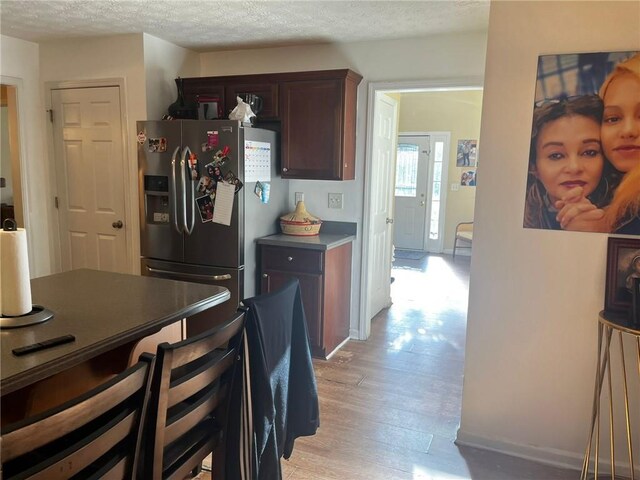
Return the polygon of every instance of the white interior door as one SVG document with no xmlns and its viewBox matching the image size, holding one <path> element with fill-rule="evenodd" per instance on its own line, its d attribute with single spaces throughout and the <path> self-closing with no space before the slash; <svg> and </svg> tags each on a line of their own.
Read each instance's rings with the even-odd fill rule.
<svg viewBox="0 0 640 480">
<path fill-rule="evenodd" d="M 122 141 L 121 108 L 119 87 L 52 89 L 53 128 L 59 219 L 59 232 L 62 267 L 63 271 L 80 268 L 88 268 L 118 272 L 128 272 L 124 192 L 124 155 Z"/>
<path fill-rule="evenodd" d="M 376 92 L 374 112 L 372 144 L 371 184 L 370 189 L 377 194 L 371 196 L 370 209 L 370 245 L 367 256 L 368 272 L 367 282 L 368 288 L 368 302 L 367 309 L 369 320 L 381 310 L 391 305 L 390 286 L 392 259 L 393 220 L 392 215 L 393 211 L 394 157 L 396 150 L 396 135 L 398 108 L 397 101 L 380 92 Z"/>
<path fill-rule="evenodd" d="M 416 136 L 400 135 L 398 140 L 396 162 L 395 199 L 394 222 L 394 244 L 396 249 L 423 250 L 425 246 L 425 226 L 427 207 L 427 197 L 430 145 L 430 136 Z"/>
</svg>

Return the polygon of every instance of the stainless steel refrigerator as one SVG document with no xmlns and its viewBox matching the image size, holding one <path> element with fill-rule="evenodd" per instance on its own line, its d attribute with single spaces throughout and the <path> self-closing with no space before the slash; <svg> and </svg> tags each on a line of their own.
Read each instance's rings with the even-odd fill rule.
<svg viewBox="0 0 640 480">
<path fill-rule="evenodd" d="M 227 120 L 137 121 L 139 182 L 141 273 L 145 275 L 220 285 L 230 289 L 232 299 L 187 321 L 187 331 L 190 336 L 210 328 L 217 318 L 228 318 L 236 309 L 240 301 L 256 294 L 258 282 L 255 238 L 277 233 L 279 216 L 287 211 L 288 183 L 279 176 L 277 133 L 273 131 L 243 126 L 240 122 Z M 201 201 L 206 200 L 201 179 L 213 171 L 206 165 L 217 164 L 222 157 L 221 175 L 225 176 L 231 172 L 243 185 L 235 194 L 229 226 L 208 220 L 210 212 L 204 213 Z M 256 181 L 247 182 L 247 166 L 251 173 L 251 178 L 264 178 L 265 172 L 270 171 L 269 199 L 266 204 L 256 191 Z M 251 149 L 260 145 L 261 155 L 257 161 Z M 190 160 L 191 154 L 196 154 L 196 163 Z M 207 208 L 215 210 L 215 201 Z M 227 147 L 228 153 L 220 155 Z"/>
</svg>

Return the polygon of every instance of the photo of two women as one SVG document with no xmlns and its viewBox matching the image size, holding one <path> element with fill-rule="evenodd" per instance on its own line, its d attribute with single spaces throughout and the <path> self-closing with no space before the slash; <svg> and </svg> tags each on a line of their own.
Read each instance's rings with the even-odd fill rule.
<svg viewBox="0 0 640 480">
<path fill-rule="evenodd" d="M 524 218 L 524 227 L 529 228 L 640 235 L 640 51 L 549 55 L 539 57 L 528 169 L 528 176 Z"/>
</svg>

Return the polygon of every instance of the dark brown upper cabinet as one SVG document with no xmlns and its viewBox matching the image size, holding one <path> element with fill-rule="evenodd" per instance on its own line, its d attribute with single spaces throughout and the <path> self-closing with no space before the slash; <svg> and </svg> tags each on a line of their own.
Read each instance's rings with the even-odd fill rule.
<svg viewBox="0 0 640 480">
<path fill-rule="evenodd" d="M 253 93 L 263 98 L 263 107 L 258 117 L 258 124 L 270 129 L 275 121 L 280 121 L 282 168 L 282 178 L 324 180 L 355 180 L 355 152 L 357 87 L 363 77 L 349 69 L 335 70 L 213 77 L 189 78 L 184 79 L 185 99 L 192 100 L 197 95 L 217 95 L 222 97 L 222 107 L 225 119 L 236 104 L 236 96 L 243 93 Z"/>
</svg>

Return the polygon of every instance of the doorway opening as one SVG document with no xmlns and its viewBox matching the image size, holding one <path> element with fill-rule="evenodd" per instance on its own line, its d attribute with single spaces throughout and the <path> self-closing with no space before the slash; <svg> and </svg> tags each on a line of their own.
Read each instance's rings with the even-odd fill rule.
<svg viewBox="0 0 640 480">
<path fill-rule="evenodd" d="M 29 230 L 30 222 L 28 214 L 29 210 L 26 186 L 26 176 L 22 173 L 27 170 L 23 156 L 24 147 L 21 132 L 20 98 L 22 89 L 22 79 L 2 76 L 0 86 L 0 227 L 7 218 L 15 220 L 17 227 Z M 32 239 L 27 235 L 27 246 L 30 272 L 34 273 Z"/>
<path fill-rule="evenodd" d="M 413 243 L 399 245 L 411 252 L 448 255 L 452 253 L 455 227 L 460 222 L 473 220 L 475 200 L 475 180 L 473 186 L 463 181 L 463 176 L 477 169 L 477 161 L 473 166 L 465 164 L 466 155 L 459 155 L 459 145 L 472 144 L 476 148 L 474 158 L 477 159 L 482 99 L 482 78 L 469 78 L 456 80 L 415 84 L 391 83 L 369 84 L 367 152 L 365 183 L 365 208 L 363 226 L 363 249 L 361 303 L 358 337 L 365 340 L 370 334 L 371 320 L 379 311 L 392 304 L 390 284 L 392 261 L 386 262 L 386 253 L 393 251 L 395 238 L 409 233 Z M 412 183 L 402 178 L 402 153 L 408 149 L 426 151 L 424 173 L 415 172 L 415 192 L 410 209 L 403 206 L 402 192 L 412 191 Z M 423 137 L 423 145 L 404 141 L 418 139 L 413 137 Z M 381 134 L 391 130 L 393 138 L 389 139 Z M 394 151 L 393 155 L 379 154 L 390 149 Z M 395 105 L 395 116 L 387 104 Z M 435 161 L 437 144 L 439 161 Z M 401 255 L 403 250 L 398 249 L 396 254 Z"/>
</svg>

